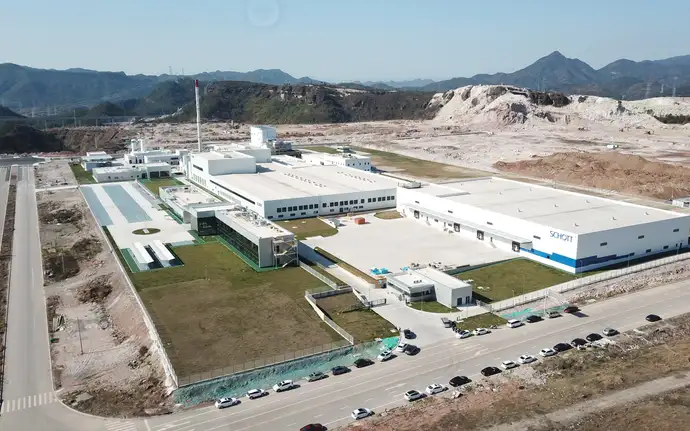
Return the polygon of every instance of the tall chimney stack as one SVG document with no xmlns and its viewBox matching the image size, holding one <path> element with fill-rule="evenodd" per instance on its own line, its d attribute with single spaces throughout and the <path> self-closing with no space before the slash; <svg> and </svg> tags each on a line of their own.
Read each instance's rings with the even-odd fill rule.
<svg viewBox="0 0 690 431">
<path fill-rule="evenodd" d="M 197 129 L 198 151 L 200 152 L 202 151 L 201 134 L 201 127 L 200 129 L 201 124 L 200 105 L 199 86 L 199 82 L 195 78 L 195 91 L 196 113 Z"/>
</svg>

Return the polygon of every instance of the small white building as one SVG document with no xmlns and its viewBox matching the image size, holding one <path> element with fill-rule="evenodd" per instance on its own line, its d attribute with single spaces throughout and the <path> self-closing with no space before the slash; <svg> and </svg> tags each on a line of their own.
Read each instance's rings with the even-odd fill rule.
<svg viewBox="0 0 690 431">
<path fill-rule="evenodd" d="M 258 125 L 256 126 L 251 126 L 250 131 L 251 145 L 258 147 L 264 146 L 270 141 L 275 141 L 277 137 L 276 129 L 269 126 Z"/>
<path fill-rule="evenodd" d="M 431 267 L 412 269 L 397 273 L 386 275 L 386 284 L 400 299 L 406 302 L 410 302 L 434 300 L 449 308 L 472 304 L 472 288 L 470 284 Z"/>
<path fill-rule="evenodd" d="M 124 181 L 129 181 L 139 179 L 151 179 L 169 177 L 171 168 L 169 164 L 165 163 L 151 163 L 149 164 L 135 165 L 115 166 L 96 168 L 92 169 L 92 175 L 97 182 Z"/>
<path fill-rule="evenodd" d="M 352 153 L 327 153 L 305 150 L 301 150 L 301 158 L 306 162 L 317 165 L 332 165 L 357 169 L 365 171 L 371 171 L 372 166 L 370 156 Z"/>
<path fill-rule="evenodd" d="M 81 158 L 81 165 L 87 172 L 91 172 L 95 168 L 110 166 L 112 163 L 113 158 L 109 155 L 103 151 L 97 151 L 95 152 L 87 152 L 85 156 Z"/>
<path fill-rule="evenodd" d="M 681 198 L 677 198 L 672 200 L 672 205 L 677 207 L 686 208 L 690 208 L 690 197 L 685 197 Z"/>
</svg>

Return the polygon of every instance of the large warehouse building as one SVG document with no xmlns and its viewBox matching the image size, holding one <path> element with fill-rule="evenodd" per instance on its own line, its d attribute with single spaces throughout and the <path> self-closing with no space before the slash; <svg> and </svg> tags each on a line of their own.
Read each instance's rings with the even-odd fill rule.
<svg viewBox="0 0 690 431">
<path fill-rule="evenodd" d="M 256 158 L 237 151 L 194 153 L 185 158 L 184 169 L 190 179 L 213 193 L 233 202 L 237 202 L 269 220 L 281 220 L 320 216 L 331 216 L 348 212 L 377 210 L 396 207 L 397 180 L 355 169 L 333 165 L 315 165 L 290 156 L 274 156 L 270 163 L 257 163 Z"/>
<path fill-rule="evenodd" d="M 413 182 L 397 189 L 397 209 L 405 216 L 417 219 L 424 224 L 485 243 L 489 246 L 504 249 L 574 274 L 689 246 L 690 216 L 683 214 L 514 181 L 496 178 L 480 178 L 449 183 L 424 185 Z"/>
</svg>

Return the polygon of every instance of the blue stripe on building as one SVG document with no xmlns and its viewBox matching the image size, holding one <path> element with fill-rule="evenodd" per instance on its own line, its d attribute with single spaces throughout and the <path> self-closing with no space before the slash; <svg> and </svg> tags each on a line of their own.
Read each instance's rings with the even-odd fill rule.
<svg viewBox="0 0 690 431">
<path fill-rule="evenodd" d="M 574 268 L 580 268 L 615 260 L 626 259 L 634 256 L 634 253 L 630 253 L 625 255 L 620 255 L 596 256 L 592 256 L 578 259 L 574 259 L 555 253 L 547 253 L 534 249 L 529 250 L 521 247 L 521 251 L 527 252 L 546 259 Z"/>
</svg>

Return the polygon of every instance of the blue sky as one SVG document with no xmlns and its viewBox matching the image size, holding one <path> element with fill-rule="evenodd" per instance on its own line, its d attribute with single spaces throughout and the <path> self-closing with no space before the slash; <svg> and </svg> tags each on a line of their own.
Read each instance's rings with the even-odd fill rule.
<svg viewBox="0 0 690 431">
<path fill-rule="evenodd" d="M 261 68 L 279 68 L 297 77 L 306 76 L 331 81 L 427 78 L 440 79 L 484 73 L 509 72 L 523 67 L 555 50 L 598 67 L 622 57 L 636 60 L 665 58 L 690 53 L 690 0 L 548 0 L 494 0 L 490 1 L 440 0 L 203 0 L 192 1 L 168 0 L 26 0 L 22 1 L 0 0 L 0 62 L 9 62 L 43 68 L 63 69 L 72 67 L 151 74 L 167 73 L 170 65 L 175 73 L 220 70 L 246 71 Z"/>
</svg>

